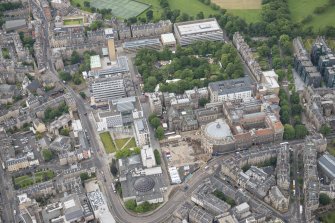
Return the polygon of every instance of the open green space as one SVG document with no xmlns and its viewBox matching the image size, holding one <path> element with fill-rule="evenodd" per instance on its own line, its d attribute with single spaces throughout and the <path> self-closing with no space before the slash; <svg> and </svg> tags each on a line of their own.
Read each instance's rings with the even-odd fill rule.
<svg viewBox="0 0 335 223">
<path fill-rule="evenodd" d="M 25 188 L 35 184 L 38 183 L 50 180 L 51 179 L 55 176 L 55 174 L 54 172 L 50 170 L 45 170 L 47 171 L 41 171 L 34 173 L 31 175 L 25 175 L 14 178 L 14 184 L 16 188 Z"/>
<path fill-rule="evenodd" d="M 124 18 L 126 19 L 131 17 L 135 17 L 137 16 L 150 7 L 150 5 L 143 3 L 139 1 L 132 0 L 72 0 L 71 3 L 76 6 L 78 4 L 80 4 L 83 8 L 84 4 L 84 1 L 86 1 L 90 2 L 90 7 L 92 7 L 100 9 L 112 9 L 112 14 L 118 17 Z"/>
<path fill-rule="evenodd" d="M 335 211 L 331 211 L 333 212 L 330 212 L 323 214 L 321 218 L 320 217 L 321 222 L 326 223 L 334 223 L 335 221 Z"/>
<path fill-rule="evenodd" d="M 79 25 L 83 24 L 83 20 L 81 19 L 71 19 L 67 20 L 64 20 L 63 23 L 65 25 Z"/>
<path fill-rule="evenodd" d="M 133 138 L 129 138 L 117 139 L 115 140 L 115 144 L 118 149 L 123 149 L 121 148 L 128 149 L 136 147 L 136 143 L 134 138 L 132 137 Z"/>
<path fill-rule="evenodd" d="M 261 9 L 230 9 L 227 11 L 233 15 L 238 16 L 242 18 L 248 23 L 253 23 L 261 21 L 261 17 L 260 12 L 261 14 Z"/>
<path fill-rule="evenodd" d="M 6 48 L 2 48 L 2 55 L 4 59 L 10 59 L 10 57 L 9 50 Z"/>
<path fill-rule="evenodd" d="M 116 148 L 111 136 L 109 132 L 99 133 L 102 142 L 104 146 L 106 153 L 112 153 L 116 151 Z"/>
<path fill-rule="evenodd" d="M 329 1 L 327 0 L 316 0 L 318 1 L 312 0 L 288 0 L 288 3 L 291 15 L 293 21 L 298 22 L 300 22 L 309 15 L 312 15 L 313 19 L 309 22 L 305 24 L 308 26 L 312 26 L 315 30 L 317 30 L 324 27 L 328 25 L 334 25 L 335 6 L 331 7 L 327 7 L 326 11 L 324 13 L 318 14 L 314 14 L 314 9 L 317 7 L 323 6 Z"/>
</svg>

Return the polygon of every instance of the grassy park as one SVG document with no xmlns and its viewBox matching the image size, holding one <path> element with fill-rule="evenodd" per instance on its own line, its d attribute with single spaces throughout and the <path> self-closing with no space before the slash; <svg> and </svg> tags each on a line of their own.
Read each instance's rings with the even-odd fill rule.
<svg viewBox="0 0 335 223">
<path fill-rule="evenodd" d="M 293 21 L 297 22 L 301 22 L 306 16 L 311 15 L 312 15 L 312 19 L 310 22 L 306 23 L 307 26 L 311 26 L 315 29 L 317 30 L 324 27 L 328 25 L 334 25 L 335 6 L 331 7 L 328 7 L 327 9 L 324 13 L 318 14 L 313 13 L 315 8 L 318 7 L 325 5 L 328 1 L 329 0 L 316 0 L 318 1 L 312 0 L 288 0 L 289 7 L 291 15 Z"/>
<path fill-rule="evenodd" d="M 32 174 L 20 176 L 14 178 L 14 184 L 16 188 L 25 188 L 35 184 L 50 180 L 51 179 L 55 176 L 55 174 L 54 172 L 50 170 L 45 170 L 47 171 L 39 171 Z"/>
<path fill-rule="evenodd" d="M 118 149 L 126 148 L 128 149 L 136 147 L 136 143 L 134 138 L 132 137 L 133 138 L 129 138 L 117 139 L 115 140 L 115 144 Z"/>
<path fill-rule="evenodd" d="M 99 133 L 102 142 L 104 146 L 106 153 L 112 153 L 116 151 L 116 148 L 111 136 L 109 132 Z"/>
<path fill-rule="evenodd" d="M 83 20 L 81 19 L 67 19 L 69 20 L 65 20 L 63 21 L 64 25 L 79 25 L 83 24 Z"/>
</svg>

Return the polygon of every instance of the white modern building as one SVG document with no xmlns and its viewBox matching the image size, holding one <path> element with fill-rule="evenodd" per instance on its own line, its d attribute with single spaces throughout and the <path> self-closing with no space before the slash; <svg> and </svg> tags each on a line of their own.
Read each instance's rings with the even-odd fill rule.
<svg viewBox="0 0 335 223">
<path fill-rule="evenodd" d="M 191 44 L 197 41 L 202 41 L 206 40 L 215 41 L 223 41 L 223 31 L 220 27 L 216 19 L 214 18 L 209 18 L 207 19 L 199 20 L 176 23 L 174 25 L 175 36 L 179 44 L 183 46 Z"/>
<path fill-rule="evenodd" d="M 95 102 L 104 101 L 106 101 L 110 99 L 115 99 L 119 98 L 126 97 L 126 93 L 123 79 L 105 78 L 99 78 L 91 83 L 92 96 Z"/>
<path fill-rule="evenodd" d="M 141 151 L 141 157 L 143 166 L 147 168 L 150 168 L 156 165 L 156 161 L 155 160 L 153 149 L 147 145 L 143 146 L 143 147 Z"/>
<path fill-rule="evenodd" d="M 213 82 L 209 84 L 208 88 L 210 95 L 210 101 L 213 102 L 237 101 L 242 101 L 248 99 L 250 99 L 253 95 L 254 86 L 253 85 L 250 78 L 248 77 L 244 77 L 242 78 L 227 80 L 223 81 Z"/>
<path fill-rule="evenodd" d="M 161 41 L 164 47 L 165 46 L 169 46 L 173 47 L 176 46 L 176 40 L 173 34 L 174 33 L 169 33 L 165 34 L 162 34 L 161 37 Z"/>
<path fill-rule="evenodd" d="M 143 119 L 136 119 L 134 121 L 135 137 L 137 146 L 142 146 L 151 144 L 150 143 L 149 136 L 149 132 L 147 124 L 145 120 Z"/>
</svg>

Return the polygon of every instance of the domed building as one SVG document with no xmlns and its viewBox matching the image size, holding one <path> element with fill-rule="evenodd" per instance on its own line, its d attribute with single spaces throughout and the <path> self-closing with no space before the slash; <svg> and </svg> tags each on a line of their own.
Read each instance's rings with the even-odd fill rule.
<svg viewBox="0 0 335 223">
<path fill-rule="evenodd" d="M 219 119 L 215 121 L 207 124 L 207 125 L 202 126 L 201 130 L 202 140 L 202 145 L 207 153 L 213 153 L 214 150 L 227 151 L 235 149 L 235 139 L 231 130 L 229 126 L 226 122 L 226 121 L 222 119 Z"/>
</svg>

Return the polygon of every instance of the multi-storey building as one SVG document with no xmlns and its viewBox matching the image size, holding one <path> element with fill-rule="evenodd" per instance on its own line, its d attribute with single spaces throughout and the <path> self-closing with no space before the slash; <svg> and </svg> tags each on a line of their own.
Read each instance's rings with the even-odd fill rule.
<svg viewBox="0 0 335 223">
<path fill-rule="evenodd" d="M 317 168 L 317 150 L 314 144 L 312 143 L 306 142 L 303 155 L 304 169 L 304 177 L 303 188 L 304 196 L 305 216 L 306 222 L 313 222 L 313 217 L 314 219 L 313 212 L 318 208 L 319 204 L 319 199 L 320 185 L 318 173 Z"/>
<path fill-rule="evenodd" d="M 123 43 L 123 48 L 125 52 L 130 53 L 134 53 L 141 49 L 149 49 L 158 50 L 161 48 L 161 44 L 159 39 L 157 38 L 153 39 L 145 39 L 129 41 Z"/>
<path fill-rule="evenodd" d="M 321 86 L 321 75 L 313 65 L 308 56 L 308 54 L 303 45 L 300 37 L 293 39 L 293 44 L 295 52 L 294 61 L 294 67 L 296 71 L 300 76 L 301 78 L 306 84 L 317 88 Z"/>
<path fill-rule="evenodd" d="M 252 83 L 251 79 L 248 77 L 245 77 L 241 78 L 215 82 L 211 82 L 208 87 L 208 88 L 210 95 L 210 101 L 213 102 L 236 101 L 243 101 L 243 100 L 251 98 L 253 95 L 254 90 L 254 86 Z"/>
<path fill-rule="evenodd" d="M 150 108 L 152 113 L 154 113 L 159 116 L 163 115 L 162 114 L 163 109 L 162 102 L 160 98 L 160 95 L 157 93 L 151 93 L 149 96 L 149 102 Z"/>
<path fill-rule="evenodd" d="M 243 36 L 239 34 L 241 33 L 236 32 L 233 36 L 233 42 L 239 52 L 249 68 L 256 80 L 259 81 L 261 80 L 262 72 L 260 65 L 259 65 L 254 56 L 251 49 L 250 49 L 249 45 L 245 42 Z"/>
<path fill-rule="evenodd" d="M 172 31 L 172 24 L 170 20 L 163 20 L 165 21 L 160 21 L 157 23 L 136 24 L 130 26 L 131 27 L 132 37 L 135 38 L 159 36 L 162 34 L 167 33 L 171 33 Z"/>
<path fill-rule="evenodd" d="M 21 157 L 23 158 L 11 159 L 6 161 L 6 166 L 8 171 L 11 172 L 20 171 L 18 170 L 24 169 L 29 167 L 29 162 L 27 158 L 28 157 Z"/>
<path fill-rule="evenodd" d="M 144 119 L 136 119 L 138 120 L 134 120 L 135 136 L 137 146 L 142 146 L 151 144 L 150 143 L 149 132 L 146 120 Z"/>
<path fill-rule="evenodd" d="M 223 41 L 223 32 L 215 18 L 209 18 L 207 19 L 199 20 L 183 22 L 174 24 L 174 28 L 175 36 L 179 44 L 183 46 L 191 44 L 196 42 L 197 41 L 202 41 L 206 40 L 215 41 Z"/>
<path fill-rule="evenodd" d="M 281 189 L 287 191 L 289 191 L 290 183 L 290 155 L 289 148 L 287 143 L 282 143 L 281 147 L 278 149 L 277 162 L 276 166 L 277 182 L 277 186 Z"/>
<path fill-rule="evenodd" d="M 101 78 L 96 80 L 95 80 L 91 83 L 92 95 L 95 101 L 106 101 L 110 99 L 114 99 L 124 97 L 126 96 L 126 93 L 123 79 L 105 78 Z"/>
</svg>

